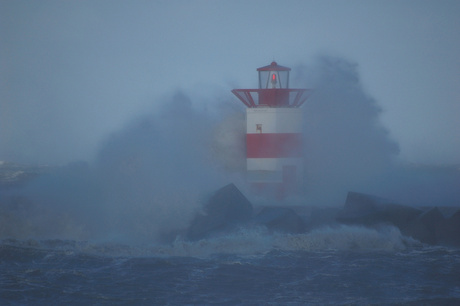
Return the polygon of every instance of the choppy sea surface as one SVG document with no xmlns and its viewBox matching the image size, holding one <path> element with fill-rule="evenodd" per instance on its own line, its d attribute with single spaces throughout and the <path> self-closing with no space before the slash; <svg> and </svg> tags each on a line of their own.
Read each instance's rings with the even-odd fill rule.
<svg viewBox="0 0 460 306">
<path fill-rule="evenodd" d="M 270 234 L 260 229 L 247 229 L 211 239 L 192 242 L 177 239 L 173 244 L 132 246 L 124 244 L 59 240 L 23 240 L 3 239 L 0 245 L 0 305 L 63 305 L 67 304 L 116 305 L 138 304 L 143 305 L 217 304 L 222 305 L 317 305 L 334 304 L 343 305 L 399 305 L 460 305 L 460 250 L 446 247 L 427 246 L 402 236 L 396 228 L 369 229 L 349 226 L 342 226 L 334 228 L 325 228 L 301 235 Z"/>
</svg>

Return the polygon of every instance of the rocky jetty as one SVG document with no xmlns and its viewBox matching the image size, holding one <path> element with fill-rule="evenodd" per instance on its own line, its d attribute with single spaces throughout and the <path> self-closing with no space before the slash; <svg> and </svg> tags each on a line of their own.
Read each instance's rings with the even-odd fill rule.
<svg viewBox="0 0 460 306">
<path fill-rule="evenodd" d="M 203 212 L 196 215 L 186 232 L 186 240 L 199 240 L 219 235 L 243 226 L 264 226 L 271 232 L 279 232 L 296 234 L 307 232 L 316 228 L 327 226 L 336 226 L 340 224 L 357 225 L 368 227 L 379 227 L 383 225 L 388 225 L 397 227 L 403 235 L 410 237 L 424 243 L 434 245 L 444 245 L 460 247 L 460 209 L 453 207 L 428 207 L 420 208 L 403 205 L 383 198 L 356 192 L 349 192 L 342 208 L 326 207 L 328 208 L 289 206 L 270 206 L 254 208 L 250 201 L 242 194 L 234 184 L 229 184 L 216 192 L 203 207 Z"/>
<path fill-rule="evenodd" d="M 395 203 L 390 200 L 355 192 L 349 192 L 344 207 L 337 215 L 337 221 L 346 224 L 356 224 L 366 226 L 379 226 L 383 224 L 388 224 L 398 227 L 402 234 L 413 238 L 427 244 L 436 245 L 440 244 L 445 245 L 460 246 L 460 209 L 453 207 L 444 207 L 416 208 Z"/>
</svg>

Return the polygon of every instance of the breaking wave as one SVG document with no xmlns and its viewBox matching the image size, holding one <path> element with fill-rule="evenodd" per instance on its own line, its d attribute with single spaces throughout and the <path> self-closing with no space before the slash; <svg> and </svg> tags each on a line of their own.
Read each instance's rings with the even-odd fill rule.
<svg viewBox="0 0 460 306">
<path fill-rule="evenodd" d="M 269 234 L 266 230 L 261 228 L 245 229 L 240 229 L 231 234 L 219 237 L 192 242 L 176 240 L 170 248 L 163 249 L 168 255 L 177 256 L 192 256 L 196 257 L 207 256 L 218 253 L 225 253 L 247 255 L 263 254 L 274 250 L 287 251 L 323 251 L 327 250 L 350 251 L 395 251 L 402 250 L 416 243 L 415 241 L 402 235 L 397 227 L 383 227 L 379 229 L 373 229 L 355 226 L 349 226 L 343 225 L 336 227 L 326 227 L 314 230 L 308 233 L 296 234 L 289 234 L 279 233 Z"/>
<path fill-rule="evenodd" d="M 212 238 L 195 241 L 188 241 L 179 237 L 173 242 L 169 244 L 133 246 L 122 244 L 107 244 L 68 240 L 26 240 L 4 239 L 2 245 L 25 248 L 41 249 L 66 252 L 66 254 L 75 253 L 81 253 L 104 256 L 125 257 L 189 257 L 204 258 L 218 254 L 251 255 L 263 255 L 273 251 L 285 251 L 290 252 L 301 251 L 305 252 L 328 251 L 399 251 L 421 244 L 410 238 L 404 237 L 396 227 L 389 226 L 373 229 L 356 226 L 341 225 L 336 227 L 326 227 L 317 229 L 310 232 L 301 234 L 269 233 L 267 229 L 260 227 L 242 228 L 230 233 Z"/>
</svg>

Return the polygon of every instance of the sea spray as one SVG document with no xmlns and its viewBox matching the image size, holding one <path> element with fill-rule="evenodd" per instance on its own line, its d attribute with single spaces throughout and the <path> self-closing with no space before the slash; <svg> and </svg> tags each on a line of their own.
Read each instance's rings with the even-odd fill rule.
<svg viewBox="0 0 460 306">
<path fill-rule="evenodd" d="M 194 241 L 188 241 L 179 237 L 171 243 L 165 244 L 153 244 L 133 245 L 117 243 L 97 243 L 85 241 L 63 240 L 58 239 L 50 240 L 38 240 L 30 239 L 26 240 L 4 239 L 1 245 L 39 250 L 49 250 L 55 252 L 76 253 L 115 257 L 186 257 L 205 258 L 221 254 L 245 256 L 262 256 L 268 253 L 277 251 L 290 252 L 348 251 L 355 252 L 366 252 L 379 251 L 392 252 L 421 247 L 420 243 L 410 238 L 402 236 L 397 227 L 385 226 L 375 229 L 353 226 L 342 225 L 335 227 L 324 227 L 302 234 L 269 233 L 265 227 L 254 226 L 245 228 L 241 227 L 231 232 L 211 238 Z"/>
<path fill-rule="evenodd" d="M 360 81 L 357 66 L 344 59 L 326 57 L 302 70 L 303 75 L 294 80 L 303 87 L 315 87 L 315 92 L 304 106 L 306 177 L 303 194 L 281 203 L 252 195 L 244 182 L 244 118 L 242 110 L 226 105 L 238 102 L 229 100 L 216 102 L 211 112 L 181 91 L 162 101 L 156 112 L 148 112 L 136 117 L 101 143 L 97 158 L 93 161 L 73 163 L 30 181 L 25 188 L 9 191 L 1 207 L 3 220 L 0 232 L 2 238 L 66 239 L 131 244 L 155 243 L 163 240 L 162 234 L 187 228 L 195 213 L 201 209 L 206 198 L 219 188 L 231 182 L 237 182 L 243 193 L 255 204 L 329 206 L 341 207 L 349 190 L 371 193 L 394 199 L 428 199 L 432 202 L 449 200 L 449 204 L 458 202 L 458 189 L 459 171 L 425 172 L 421 169 L 403 168 L 392 162 L 399 149 L 378 120 L 381 112 L 376 101 L 366 93 Z"/>
</svg>

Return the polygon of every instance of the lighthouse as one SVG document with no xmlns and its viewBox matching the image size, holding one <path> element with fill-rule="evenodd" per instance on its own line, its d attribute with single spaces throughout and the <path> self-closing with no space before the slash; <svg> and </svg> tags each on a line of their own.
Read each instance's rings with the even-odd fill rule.
<svg viewBox="0 0 460 306">
<path fill-rule="evenodd" d="M 308 97 L 309 89 L 289 89 L 289 78 L 290 68 L 278 65 L 274 60 L 270 65 L 258 68 L 259 84 L 259 89 L 237 89 L 231 90 L 246 107 L 246 148 L 247 180 L 256 190 L 269 195 L 274 195 L 281 198 L 287 195 L 298 192 L 303 179 L 304 165 L 302 155 L 302 113 L 300 108 Z"/>
</svg>

